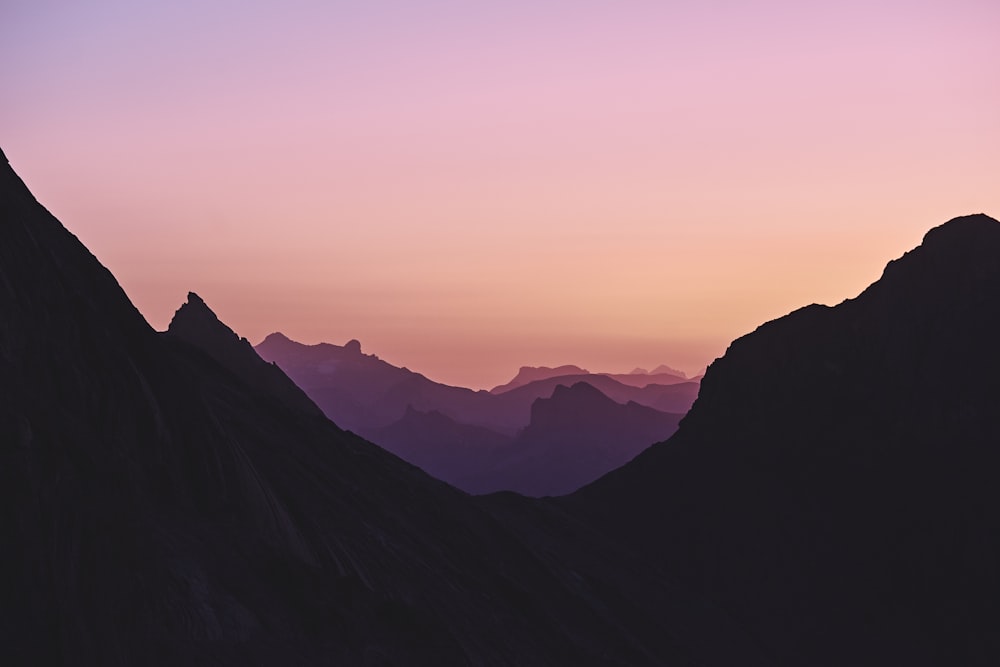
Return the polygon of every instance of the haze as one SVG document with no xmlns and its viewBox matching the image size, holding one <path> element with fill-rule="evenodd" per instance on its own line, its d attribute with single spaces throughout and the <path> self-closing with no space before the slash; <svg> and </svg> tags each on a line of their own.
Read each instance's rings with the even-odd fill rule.
<svg viewBox="0 0 1000 667">
<path fill-rule="evenodd" d="M 516 2 L 490 3 L 426 2 L 12 2 L 0 9 L 1 138 L 9 160 L 35 193 L 111 269 L 151 324 L 162 330 L 189 290 L 197 291 L 229 325 L 255 343 L 276 329 L 301 342 L 361 340 L 365 349 L 441 381 L 482 388 L 507 381 L 521 364 L 576 364 L 608 372 L 666 363 L 693 372 L 722 353 L 728 341 L 806 302 L 839 302 L 878 278 L 886 257 L 898 256 L 938 222 L 968 212 L 1000 212 L 1000 4 L 993 2 Z"/>
</svg>

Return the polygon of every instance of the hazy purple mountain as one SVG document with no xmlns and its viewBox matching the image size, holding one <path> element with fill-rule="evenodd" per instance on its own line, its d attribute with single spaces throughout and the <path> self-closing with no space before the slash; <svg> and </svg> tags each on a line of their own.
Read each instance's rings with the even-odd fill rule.
<svg viewBox="0 0 1000 667">
<path fill-rule="evenodd" d="M 623 384 L 641 388 L 651 385 L 671 385 L 692 382 L 681 374 L 681 375 L 657 372 L 658 373 L 637 374 L 633 373 L 623 374 L 599 373 L 594 375 L 600 375 L 611 378 Z"/>
<path fill-rule="evenodd" d="M 633 375 L 657 375 L 661 374 L 666 375 L 670 375 L 686 379 L 687 375 L 683 372 L 672 368 L 664 364 L 661 364 L 652 371 L 637 367 L 628 374 Z"/>
<path fill-rule="evenodd" d="M 643 387 L 653 384 L 667 385 L 683 383 L 689 381 L 682 372 L 674 371 L 665 366 L 661 365 L 651 373 L 637 369 L 630 373 L 615 374 L 611 373 L 592 373 L 576 366 L 566 365 L 554 368 L 544 367 L 522 367 L 514 379 L 507 383 L 493 388 L 489 393 L 496 394 L 502 394 L 527 385 L 541 382 L 562 379 L 564 384 L 582 376 L 590 376 L 599 375 L 611 378 L 623 384 L 638 387 Z"/>
<path fill-rule="evenodd" d="M 269 336 L 255 348 L 261 357 L 278 365 L 336 424 L 373 439 L 377 430 L 397 422 L 412 408 L 419 412 L 440 412 L 458 423 L 480 426 L 504 435 L 514 435 L 528 424 L 534 400 L 551 396 L 556 386 L 586 381 L 619 403 L 633 401 L 665 412 L 682 413 L 689 409 L 698 392 L 698 384 L 683 380 L 670 385 L 647 384 L 641 387 L 628 386 L 610 376 L 589 374 L 561 375 L 534 381 L 497 394 L 440 384 L 410 370 L 393 366 L 373 355 L 363 354 L 357 341 L 345 346 L 328 344 L 306 345 L 291 340 L 278 332 Z"/>
<path fill-rule="evenodd" d="M 614 401 L 620 403 L 635 402 L 664 412 L 687 413 L 697 396 L 700 386 L 696 382 L 684 381 L 668 385 L 650 384 L 643 386 L 628 385 L 613 377 L 601 374 L 580 374 L 582 375 L 559 376 L 533 382 L 498 395 L 513 405 L 529 407 L 536 399 L 550 397 L 557 386 L 563 385 L 568 386 L 583 382 L 595 387 Z"/>
<path fill-rule="evenodd" d="M 666 438 L 674 428 L 645 429 L 649 414 L 656 413 L 674 425 L 677 415 L 687 411 L 697 395 L 698 385 L 669 376 L 676 383 L 668 385 L 640 383 L 634 387 L 603 374 L 551 375 L 578 367 L 522 368 L 519 378 L 543 377 L 499 393 L 472 390 L 438 384 L 419 374 L 362 353 L 360 343 L 303 345 L 275 332 L 255 348 L 261 357 L 280 366 L 335 423 L 358 433 L 435 476 L 472 493 L 510 489 L 532 495 L 552 495 L 570 492 L 633 457 L 638 448 Z M 575 418 L 569 401 L 562 399 L 556 404 L 570 406 L 561 422 L 562 434 L 554 423 L 546 426 L 546 438 L 535 438 L 531 455 L 525 455 L 521 430 L 531 434 L 536 402 L 553 396 L 559 385 L 574 385 L 582 381 L 607 395 L 607 403 L 623 408 L 589 412 L 583 403 Z M 582 438 L 574 419 L 586 425 L 599 442 Z M 570 456 L 564 450 L 568 442 L 580 442 L 579 456 Z M 664 376 L 646 375 L 640 378 L 652 382 Z M 639 404 L 625 411 L 624 404 Z"/>
<path fill-rule="evenodd" d="M 357 340 L 341 346 L 331 344 L 305 345 L 291 340 L 278 332 L 270 335 L 255 348 L 261 358 L 275 363 L 311 397 L 327 416 L 344 428 L 363 434 L 388 426 L 401 419 L 410 408 L 423 412 L 438 411 L 455 419 L 510 433 L 523 425 L 501 408 L 495 408 L 488 392 L 440 384 L 408 369 L 394 366 L 371 354 L 364 354 Z"/>
<path fill-rule="evenodd" d="M 459 486 L 475 492 L 510 490 L 533 496 L 558 495 L 571 492 L 630 460 L 649 445 L 666 439 L 675 432 L 682 415 L 664 413 L 634 402 L 624 405 L 617 403 L 586 382 L 579 382 L 570 387 L 558 385 L 550 398 L 539 398 L 532 405 L 530 422 L 510 446 L 495 449 L 489 467 L 478 476 L 462 480 Z"/>
<path fill-rule="evenodd" d="M 996 480 L 1000 455 L 1000 223 L 982 214 L 955 219 L 927 233 L 921 246 L 888 264 L 881 278 L 856 297 L 833 307 L 811 305 L 765 325 L 732 343 L 725 355 L 708 368 L 697 401 L 675 435 L 579 492 L 567 503 L 604 520 L 608 532 L 653 556 L 669 571 L 683 573 L 695 595 L 731 611 L 778 665 L 990 665 L 1000 660 L 1000 532 L 1000 487 Z"/>
<path fill-rule="evenodd" d="M 540 380 L 563 376 L 589 374 L 587 370 L 574 365 L 564 365 L 556 367 L 538 367 L 524 366 L 520 368 L 517 374 L 511 381 L 493 388 L 489 393 L 498 394 Z"/>
<path fill-rule="evenodd" d="M 401 419 L 388 426 L 370 430 L 368 435 L 372 441 L 435 477 L 473 493 L 478 491 L 464 483 L 468 478 L 481 476 L 487 471 L 498 451 L 510 446 L 514 442 L 513 438 L 479 426 L 459 423 L 438 411 L 425 413 L 409 408 Z"/>
<path fill-rule="evenodd" d="M 581 382 L 570 388 L 558 385 L 550 398 L 539 398 L 532 403 L 529 424 L 515 437 L 506 436 L 475 425 L 462 424 L 439 412 L 424 413 L 411 409 L 396 423 L 370 432 L 371 440 L 436 477 L 471 493 L 486 493 L 509 490 L 533 496 L 557 495 L 571 492 L 628 461 L 644 448 L 673 434 L 682 415 L 664 413 L 633 402 L 626 405 L 616 403 L 589 384 Z"/>
</svg>

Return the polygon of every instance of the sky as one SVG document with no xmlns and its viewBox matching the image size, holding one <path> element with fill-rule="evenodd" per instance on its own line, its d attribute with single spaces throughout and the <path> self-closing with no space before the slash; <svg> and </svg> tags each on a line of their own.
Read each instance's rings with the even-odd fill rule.
<svg viewBox="0 0 1000 667">
<path fill-rule="evenodd" d="M 722 354 L 731 340 L 809 302 L 836 304 L 876 280 L 885 264 L 916 245 L 928 229 L 958 215 L 981 212 L 1000 217 L 1000 7 L 994 0 L 823 1 L 409 1 L 3 0 L 0 14 L 0 147 L 37 197 L 109 267 L 151 325 L 163 330 L 190 290 L 199 293 L 228 325 L 255 344 L 275 330 L 305 343 L 361 341 L 365 351 L 447 383 L 484 388 L 508 381 L 521 365 L 578 364 L 594 371 L 622 371 L 665 364 L 694 373 Z"/>
</svg>

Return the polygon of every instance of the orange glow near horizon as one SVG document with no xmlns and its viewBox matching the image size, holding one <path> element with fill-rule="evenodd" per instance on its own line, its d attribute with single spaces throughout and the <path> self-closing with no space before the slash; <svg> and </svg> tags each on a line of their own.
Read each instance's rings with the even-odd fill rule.
<svg viewBox="0 0 1000 667">
<path fill-rule="evenodd" d="M 0 55 L 13 66 L 0 73 L 7 100 L 0 112 L 0 146 L 37 197 L 107 265 L 154 327 L 163 330 L 189 290 L 198 292 L 228 325 L 255 343 L 274 330 L 306 343 L 360 340 L 365 351 L 445 382 L 480 388 L 507 382 L 520 365 L 576 365 L 614 372 L 666 364 L 694 373 L 723 353 L 729 341 L 801 305 L 852 298 L 933 226 L 975 211 L 1000 217 L 1000 41 L 1000 6 L 975 0 L 946 3 L 844 3 L 816 8 L 775 0 L 707 8 L 701 3 L 509 3 L 488 9 L 451 2 L 290 3 L 283 5 L 175 2 L 158 8 L 105 0 L 52 12 L 43 1 L 5 10 Z"/>
</svg>

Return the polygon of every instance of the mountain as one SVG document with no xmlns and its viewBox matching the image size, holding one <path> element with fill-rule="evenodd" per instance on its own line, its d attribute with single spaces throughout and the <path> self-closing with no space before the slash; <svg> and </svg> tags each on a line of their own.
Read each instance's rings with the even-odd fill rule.
<svg viewBox="0 0 1000 667">
<path fill-rule="evenodd" d="M 500 490 L 511 490 L 531 496 L 550 496 L 568 493 L 627 462 L 652 443 L 664 440 L 675 432 L 682 415 L 664 413 L 631 401 L 625 405 L 617 403 L 586 382 L 579 382 L 570 387 L 558 385 L 551 397 L 537 399 L 532 406 L 530 423 L 510 446 L 495 450 L 487 470 L 477 477 L 468 480 L 459 486 L 482 493 Z"/>
<path fill-rule="evenodd" d="M 467 484 L 466 480 L 483 475 L 491 466 L 491 462 L 498 452 L 512 445 L 514 439 L 480 426 L 459 423 L 438 411 L 420 412 L 410 407 L 400 420 L 390 425 L 370 431 L 371 440 L 438 479 L 445 481 L 471 493 L 479 492 L 478 487 Z M 501 484 L 491 490 L 507 489 L 512 488 Z"/>
<path fill-rule="evenodd" d="M 509 382 L 491 389 L 489 393 L 499 394 L 524 385 L 540 380 L 563 376 L 589 374 L 587 370 L 574 365 L 563 365 L 558 367 L 536 367 L 524 366 L 520 368 L 516 376 Z"/>
<path fill-rule="evenodd" d="M 479 494 L 507 490 L 538 497 L 569 493 L 626 462 L 652 443 L 662 441 L 674 432 L 682 415 L 664 413 L 633 402 L 623 405 L 615 402 L 587 383 L 581 382 L 571 387 L 558 385 L 550 398 L 537 398 L 532 405 L 529 424 L 515 437 L 505 436 L 478 426 L 458 423 L 439 412 L 422 413 L 411 408 L 400 421 L 371 433 L 371 440 L 436 477 L 471 493 Z"/>
<path fill-rule="evenodd" d="M 664 364 L 660 364 L 648 374 L 655 375 L 671 375 L 686 379 L 686 376 L 684 372 L 674 369 Z"/>
<path fill-rule="evenodd" d="M 635 387 L 642 388 L 652 385 L 672 385 L 692 382 L 682 375 L 659 372 L 654 373 L 640 374 L 633 373 L 623 374 L 600 373 L 599 375 L 613 379 L 623 384 Z"/>
<path fill-rule="evenodd" d="M 567 365 L 554 368 L 544 367 L 522 367 L 514 379 L 507 383 L 493 388 L 489 393 L 499 395 L 528 385 L 545 386 L 554 386 L 558 384 L 565 384 L 586 376 L 601 376 L 613 379 L 620 383 L 635 387 L 645 387 L 652 384 L 668 385 L 689 382 L 682 372 L 672 370 L 665 366 L 661 365 L 651 373 L 637 369 L 628 374 L 592 373 L 576 366 Z"/>
<path fill-rule="evenodd" d="M 512 434 L 527 421 L 521 419 L 516 406 L 502 405 L 492 400 L 489 393 L 440 384 L 408 369 L 394 366 L 373 355 L 362 353 L 360 343 L 352 341 L 343 347 L 331 344 L 305 345 L 291 340 L 279 332 L 270 335 L 255 348 L 261 358 L 275 363 L 322 409 L 327 416 L 343 427 L 363 435 L 369 435 L 402 419 L 410 408 L 424 412 L 438 411 L 457 421 L 474 424 L 506 434 Z"/>
<path fill-rule="evenodd" d="M 264 364 L 247 339 L 240 337 L 227 326 L 218 320 L 215 314 L 198 295 L 192 292 L 188 296 L 188 301 L 179 308 L 169 325 L 167 334 L 191 343 L 233 372 L 250 387 L 260 389 L 273 396 L 279 397 L 288 406 L 315 416 L 323 414 L 311 399 L 275 365 Z"/>
<path fill-rule="evenodd" d="M 528 502 L 509 493 L 477 501 L 316 415 L 249 355 L 239 339 L 216 327 L 196 299 L 187 303 L 201 335 L 155 332 L 144 321 L 109 272 L 38 203 L 0 155 L 0 465 L 0 618 L 5 665 L 290 665 L 351 664 L 442 665 L 639 664 L 766 662 L 730 618 L 687 597 L 683 585 L 636 551 L 626 550 L 553 503 Z"/>
<path fill-rule="evenodd" d="M 329 344 L 305 345 L 291 340 L 279 332 L 270 335 L 255 348 L 262 358 L 277 365 L 334 421 L 343 427 L 373 439 L 386 427 L 399 421 L 411 409 L 421 412 L 439 412 L 458 423 L 478 426 L 512 437 L 529 422 L 533 402 L 539 398 L 548 398 L 559 384 L 570 385 L 580 381 L 588 382 L 616 401 L 623 403 L 634 401 L 665 412 L 682 413 L 689 409 L 698 393 L 698 383 L 676 379 L 671 385 L 640 383 L 645 386 L 630 386 L 604 374 L 558 375 L 532 381 L 501 393 L 478 391 L 440 384 L 408 369 L 396 367 L 371 354 L 363 354 L 357 340 L 345 346 Z M 532 376 L 536 370 L 542 375 L 561 369 L 531 369 L 524 376 Z M 662 376 L 644 376 L 650 380 Z"/>
<path fill-rule="evenodd" d="M 684 379 L 687 377 L 684 372 L 672 368 L 664 364 L 661 364 L 651 371 L 638 367 L 632 370 L 629 374 L 632 375 L 659 375 L 659 374 L 675 376 Z"/>
<path fill-rule="evenodd" d="M 697 396 L 698 384 L 669 375 L 670 384 L 654 384 L 665 375 L 623 376 L 635 384 L 629 385 L 605 374 L 562 375 L 578 367 L 522 368 L 518 377 L 526 383 L 499 393 L 445 386 L 404 368 L 395 367 L 373 355 L 362 353 L 360 343 L 304 345 L 275 332 L 255 348 L 259 355 L 284 370 L 333 421 L 392 452 L 434 476 L 471 493 L 511 490 L 538 496 L 568 493 L 633 457 L 640 449 L 672 434 L 679 414 L 686 412 Z M 586 414 L 589 406 L 580 402 L 580 415 L 574 415 L 570 406 L 559 424 L 549 423 L 541 430 L 532 427 L 537 401 L 549 399 L 561 385 L 571 386 L 582 382 L 608 397 L 606 402 L 616 406 Z M 579 425 L 585 422 L 595 439 L 582 438 Z M 665 419 L 671 427 L 647 428 L 653 414 L 652 422 Z M 546 434 L 525 441 L 521 432 Z M 568 443 L 579 443 L 578 451 L 570 455 Z M 562 395 L 555 405 L 572 406 Z M 640 404 L 625 410 L 625 404 Z M 230 331 L 226 340 L 236 338 Z"/>
<path fill-rule="evenodd" d="M 530 412 L 530 405 L 537 399 L 550 397 L 558 386 L 570 386 L 582 382 L 594 387 L 616 402 L 621 403 L 635 402 L 664 412 L 685 413 L 695 401 L 699 391 L 699 383 L 687 381 L 667 385 L 653 384 L 638 386 L 626 384 L 615 378 L 602 374 L 585 374 L 579 375 L 559 376 L 535 381 L 499 395 L 496 398 L 505 400 L 507 405 L 518 408 L 522 413 Z"/>
<path fill-rule="evenodd" d="M 834 307 L 811 305 L 765 325 L 732 343 L 725 355 L 708 368 L 697 400 L 676 434 L 564 502 L 603 523 L 609 533 L 643 551 L 669 571 L 684 573 L 695 597 L 710 600 L 739 618 L 776 665 L 995 664 L 1000 654 L 1000 532 L 1000 488 L 995 481 L 1000 462 L 1000 223 L 984 214 L 957 218 L 927 233 L 920 246 L 887 266 L 881 278 L 857 297 Z"/>
<path fill-rule="evenodd" d="M 209 346 L 150 329 L 108 271 L 32 197 L 0 152 L 0 538 L 0 633 L 6 665 L 283 665 L 362 664 L 417 665 L 993 665 L 1000 654 L 1000 580 L 998 406 L 1000 398 L 1000 223 L 983 215 L 956 219 L 934 230 L 862 294 L 835 307 L 809 306 L 738 339 L 707 371 L 698 401 L 673 436 L 568 498 L 535 500 L 508 493 L 471 498 L 283 398 L 281 390 L 248 384 L 250 356 Z"/>
</svg>

